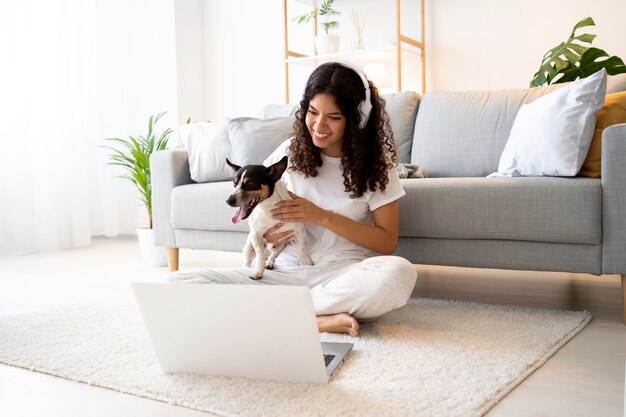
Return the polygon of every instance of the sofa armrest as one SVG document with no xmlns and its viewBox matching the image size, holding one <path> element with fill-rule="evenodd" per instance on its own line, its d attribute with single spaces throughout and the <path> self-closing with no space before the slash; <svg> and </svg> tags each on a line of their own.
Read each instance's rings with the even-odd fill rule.
<svg viewBox="0 0 626 417">
<path fill-rule="evenodd" d="M 626 124 L 617 124 L 604 129 L 602 137 L 601 172 L 602 184 L 602 273 L 626 274 Z"/>
<path fill-rule="evenodd" d="M 188 158 L 188 152 L 181 150 L 166 150 L 157 152 L 152 154 L 150 158 L 152 193 L 154 242 L 156 246 L 176 247 L 174 231 L 171 222 L 171 200 L 172 190 L 177 186 L 194 182 L 191 180 Z"/>
</svg>

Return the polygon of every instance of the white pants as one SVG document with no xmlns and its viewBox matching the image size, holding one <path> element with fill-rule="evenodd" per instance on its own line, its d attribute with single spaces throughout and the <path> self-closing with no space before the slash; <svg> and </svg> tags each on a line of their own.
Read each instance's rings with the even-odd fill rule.
<svg viewBox="0 0 626 417">
<path fill-rule="evenodd" d="M 303 285 L 311 288 L 312 302 L 317 315 L 337 314 L 345 312 L 362 321 L 370 321 L 394 309 L 404 306 L 410 297 L 416 281 L 417 272 L 410 262 L 403 258 L 395 256 L 378 256 L 359 261 L 347 261 L 318 266 L 304 266 L 293 268 L 266 270 L 262 279 L 256 281 L 249 278 L 250 271 L 248 267 L 182 271 L 171 273 L 168 279 L 171 282 L 237 284 Z"/>
</svg>

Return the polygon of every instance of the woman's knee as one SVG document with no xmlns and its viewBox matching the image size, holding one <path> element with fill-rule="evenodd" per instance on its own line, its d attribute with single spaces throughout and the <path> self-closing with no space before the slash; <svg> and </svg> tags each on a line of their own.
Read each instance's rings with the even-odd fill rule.
<svg viewBox="0 0 626 417">
<path fill-rule="evenodd" d="M 376 268 L 380 273 L 376 275 L 382 280 L 381 284 L 387 286 L 398 286 L 396 287 L 407 289 L 411 293 L 415 285 L 417 277 L 417 271 L 414 266 L 414 265 L 404 258 L 397 256 L 380 256 L 378 257 L 370 258 L 363 262 L 365 262 L 376 265 Z"/>
<path fill-rule="evenodd" d="M 403 258 L 395 256 L 380 256 L 379 259 L 371 258 L 366 261 L 369 265 L 365 268 L 375 272 L 368 277 L 367 283 L 362 290 L 368 293 L 367 296 L 370 300 L 378 300 L 382 306 L 386 306 L 384 309 L 388 311 L 405 305 L 412 293 L 414 288 L 417 276 L 417 272 L 413 265 L 407 260 Z"/>
</svg>

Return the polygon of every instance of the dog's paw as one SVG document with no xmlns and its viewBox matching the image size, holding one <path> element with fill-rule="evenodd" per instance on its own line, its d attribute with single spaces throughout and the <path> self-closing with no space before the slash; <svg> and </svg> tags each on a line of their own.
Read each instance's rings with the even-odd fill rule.
<svg viewBox="0 0 626 417">
<path fill-rule="evenodd" d="M 266 260 L 265 268 L 269 270 L 273 270 L 274 268 L 274 262 L 268 260 L 267 262 Z"/>
<path fill-rule="evenodd" d="M 256 270 L 250 274 L 249 278 L 253 280 L 258 280 L 262 278 L 263 274 L 263 270 L 260 271 Z"/>
<path fill-rule="evenodd" d="M 299 257 L 299 264 L 302 265 L 306 265 L 311 266 L 309 265 L 314 265 L 314 263 L 312 260 L 309 255 L 303 255 Z"/>
</svg>

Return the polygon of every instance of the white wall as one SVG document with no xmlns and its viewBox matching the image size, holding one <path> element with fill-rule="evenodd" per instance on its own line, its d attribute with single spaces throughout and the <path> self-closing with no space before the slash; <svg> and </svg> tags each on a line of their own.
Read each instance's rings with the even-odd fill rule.
<svg viewBox="0 0 626 417">
<path fill-rule="evenodd" d="M 285 102 L 285 89 L 283 0 L 232 0 L 226 1 L 204 0 L 203 5 L 205 34 L 204 39 L 206 119 L 219 120 L 225 117 L 252 115 L 264 104 Z M 388 44 L 393 41 L 395 16 L 392 0 L 366 0 L 362 2 L 351 0 L 338 0 L 336 6 L 343 14 L 337 18 L 340 22 L 341 50 L 350 50 L 354 35 L 349 10 L 354 9 L 360 12 L 361 16 L 368 15 L 365 33 L 365 43 L 373 47 Z M 290 33 L 289 49 L 307 54 L 312 52 L 311 26 L 294 24 L 291 20 L 294 16 L 310 11 L 306 1 L 290 1 L 288 1 Z M 297 102 L 309 73 L 315 67 L 310 65 L 292 65 L 290 71 L 291 102 Z M 413 0 L 402 0 L 403 8 L 406 12 L 402 22 L 408 35 L 417 38 L 420 30 L 409 30 L 420 17 L 415 15 L 417 2 Z M 189 94 L 178 98 L 184 101 L 193 100 Z M 190 48 L 178 42 L 178 48 Z M 182 67 L 179 57 L 179 73 Z M 392 7 L 383 7 L 387 2 Z"/>
<path fill-rule="evenodd" d="M 190 116 L 193 122 L 206 120 L 205 82 L 206 78 L 205 59 L 204 4 L 204 0 L 179 0 L 175 2 L 177 83 L 178 89 L 178 122 L 183 125 Z"/>
<path fill-rule="evenodd" d="M 252 115 L 261 106 L 268 103 L 279 103 L 283 101 L 284 91 L 283 49 L 282 36 L 282 0 L 233 0 L 223 1 L 205 0 L 204 5 L 205 43 L 205 62 L 206 76 L 205 95 L 207 110 L 207 119 L 212 120 L 243 115 Z"/>
<path fill-rule="evenodd" d="M 557 0 L 550 2 L 535 0 L 426 0 L 427 90 L 445 90 L 526 88 L 547 50 L 567 39 L 575 23 L 588 16 L 594 17 L 597 26 L 585 28 L 580 32 L 597 33 L 593 45 L 626 59 L 626 0 Z M 253 114 L 263 104 L 284 102 L 284 78 L 282 0 L 177 0 L 177 14 L 181 9 L 179 3 L 189 3 L 186 20 L 177 16 L 177 25 L 186 24 L 193 26 L 185 43 L 178 39 L 179 111 L 181 121 L 188 115 L 204 114 L 206 120 L 218 120 L 222 118 Z M 394 40 L 386 34 L 394 32 L 393 0 L 336 0 L 344 13 L 340 18 L 343 49 L 349 48 L 354 37 L 348 12 L 352 8 L 369 15 L 365 33 L 366 45 L 374 46 Z M 411 2 L 418 4 L 418 0 L 402 0 L 403 16 L 402 24 L 410 36 L 419 38 L 418 30 L 411 31 L 410 26 L 418 23 L 418 8 L 410 6 Z M 290 25 L 290 47 L 299 51 L 311 44 L 302 41 L 307 35 L 307 28 Z M 294 69 L 291 86 L 303 84 L 309 69 Z M 199 61 L 200 40 L 194 39 L 203 24 L 203 52 L 204 80 L 197 70 L 203 65 Z M 289 0 L 290 15 L 307 9 L 301 3 Z M 192 74 L 186 86 L 180 74 Z M 197 13 L 202 8 L 203 22 L 198 22 Z M 388 8 L 380 7 L 386 1 L 390 4 Z M 199 92 L 204 87 L 202 100 Z"/>
<path fill-rule="evenodd" d="M 591 15 L 597 26 L 584 28 L 577 33 L 594 33 L 598 35 L 592 44 L 626 60 L 626 26 L 623 21 L 626 16 L 626 0 L 558 0 L 554 1 L 532 0 L 477 0 L 473 1 L 455 0 L 427 0 L 427 90 L 442 90 L 526 88 L 537 69 L 545 52 L 567 39 L 574 25 L 580 20 Z"/>
</svg>

